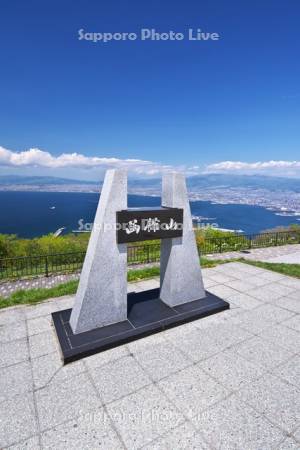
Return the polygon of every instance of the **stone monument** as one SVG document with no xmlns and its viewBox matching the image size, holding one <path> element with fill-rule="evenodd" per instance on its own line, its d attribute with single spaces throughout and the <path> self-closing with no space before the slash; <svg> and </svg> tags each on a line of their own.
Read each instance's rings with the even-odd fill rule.
<svg viewBox="0 0 300 450">
<path fill-rule="evenodd" d="M 162 206 L 154 208 L 127 208 L 127 176 L 124 170 L 108 170 L 105 177 L 92 231 L 85 258 L 73 309 L 52 313 L 53 320 L 65 363 L 72 361 L 177 325 L 228 309 L 229 304 L 204 290 L 199 257 L 184 175 L 177 173 L 167 173 L 163 175 L 162 186 Z M 161 288 L 138 293 L 127 294 L 127 245 L 131 242 L 144 241 L 151 239 L 161 239 Z"/>
</svg>

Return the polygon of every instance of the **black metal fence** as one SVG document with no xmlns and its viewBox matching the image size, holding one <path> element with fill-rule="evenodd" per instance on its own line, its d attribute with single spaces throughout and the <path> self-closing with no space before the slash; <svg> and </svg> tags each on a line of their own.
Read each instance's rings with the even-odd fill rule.
<svg viewBox="0 0 300 450">
<path fill-rule="evenodd" d="M 283 231 L 281 232 L 274 232 L 248 235 L 238 234 L 240 235 L 233 234 L 229 236 L 225 236 L 220 238 L 215 238 L 203 239 L 202 242 L 198 240 L 198 246 L 201 254 L 209 254 L 236 251 L 251 250 L 251 249 L 300 243 L 300 231 Z"/>
<path fill-rule="evenodd" d="M 85 252 L 78 252 L 74 253 L 69 253 L 23 257 L 6 258 L 0 259 L 0 280 L 24 278 L 35 276 L 47 276 L 57 274 L 77 272 L 81 270 L 85 255 Z M 300 243 L 300 233 L 296 231 L 287 231 L 289 232 L 266 233 L 254 235 L 232 235 L 219 238 L 197 238 L 199 252 L 203 255 L 234 251 L 246 251 L 251 249 L 258 248 Z M 128 264 L 131 265 L 152 263 L 160 261 L 160 244 L 148 244 L 128 246 Z"/>
</svg>

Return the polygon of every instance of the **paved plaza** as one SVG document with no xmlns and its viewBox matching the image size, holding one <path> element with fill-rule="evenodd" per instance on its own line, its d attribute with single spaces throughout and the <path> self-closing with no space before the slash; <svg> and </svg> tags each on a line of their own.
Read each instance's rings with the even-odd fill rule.
<svg viewBox="0 0 300 450">
<path fill-rule="evenodd" d="M 300 448 L 300 280 L 240 263 L 228 263 L 203 272 L 206 289 L 230 302 L 230 310 L 145 338 L 62 367 L 50 313 L 57 310 L 72 307 L 74 297 L 57 298 L 35 306 L 19 306 L 0 311 L 0 449 L 21 449 L 115 450 L 122 449 L 179 449 L 295 450 Z M 130 291 L 140 291 L 158 286 L 158 279 L 128 285 Z"/>
<path fill-rule="evenodd" d="M 291 244 L 287 245 L 252 249 L 244 251 L 235 251 L 205 255 L 208 259 L 225 260 L 237 258 L 242 258 L 250 260 L 263 261 L 267 262 L 290 263 L 295 263 L 300 264 L 300 244 Z"/>
</svg>

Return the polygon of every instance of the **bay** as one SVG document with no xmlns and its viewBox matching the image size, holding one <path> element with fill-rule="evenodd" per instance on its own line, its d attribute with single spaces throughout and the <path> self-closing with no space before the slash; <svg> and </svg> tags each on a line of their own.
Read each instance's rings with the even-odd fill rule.
<svg viewBox="0 0 300 450">
<path fill-rule="evenodd" d="M 99 198 L 99 194 L 91 193 L 31 192 L 2 191 L 0 195 L 0 233 L 15 234 L 21 237 L 31 238 L 51 233 L 62 227 L 66 228 L 66 233 L 79 228 L 79 220 L 83 220 L 84 224 L 93 222 L 94 217 Z M 205 201 L 190 202 L 193 216 L 201 216 L 207 218 L 203 223 L 216 223 L 220 228 L 242 230 L 245 234 L 256 233 L 278 226 L 287 226 L 293 223 L 300 223 L 296 217 L 288 217 L 278 216 L 273 212 L 258 206 L 234 204 L 215 204 Z M 160 206 L 160 198 L 137 195 L 128 195 L 128 207 Z"/>
</svg>

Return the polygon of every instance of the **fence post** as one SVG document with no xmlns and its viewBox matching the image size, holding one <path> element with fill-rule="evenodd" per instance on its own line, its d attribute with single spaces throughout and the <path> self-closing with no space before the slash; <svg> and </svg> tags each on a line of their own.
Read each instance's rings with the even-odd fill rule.
<svg viewBox="0 0 300 450">
<path fill-rule="evenodd" d="M 275 246 L 278 246 L 278 233 L 276 233 L 275 240 Z"/>
<path fill-rule="evenodd" d="M 150 263 L 150 245 L 147 245 L 147 262 Z"/>
<path fill-rule="evenodd" d="M 48 277 L 49 277 L 48 261 L 48 257 L 46 254 L 45 259 L 45 276 Z"/>
<path fill-rule="evenodd" d="M 219 237 L 219 253 L 222 253 L 222 241 Z"/>
</svg>

